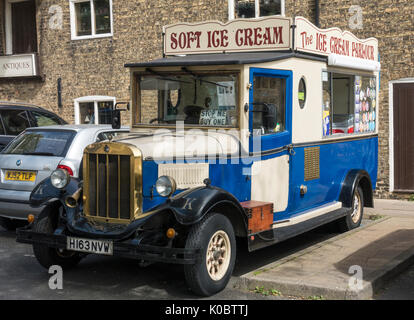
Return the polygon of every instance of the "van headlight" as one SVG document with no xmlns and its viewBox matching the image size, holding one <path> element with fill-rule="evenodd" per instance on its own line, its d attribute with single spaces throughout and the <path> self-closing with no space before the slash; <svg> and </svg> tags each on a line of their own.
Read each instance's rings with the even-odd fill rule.
<svg viewBox="0 0 414 320">
<path fill-rule="evenodd" d="M 58 189 L 62 189 L 66 187 L 69 183 L 70 181 L 70 177 L 69 173 L 65 170 L 61 169 L 56 169 L 51 175 L 51 182 L 54 187 Z"/>
<path fill-rule="evenodd" d="M 176 189 L 176 184 L 175 180 L 171 177 L 167 176 L 162 176 L 157 180 L 156 185 L 156 189 L 157 193 L 163 197 L 169 197 L 175 193 Z"/>
</svg>

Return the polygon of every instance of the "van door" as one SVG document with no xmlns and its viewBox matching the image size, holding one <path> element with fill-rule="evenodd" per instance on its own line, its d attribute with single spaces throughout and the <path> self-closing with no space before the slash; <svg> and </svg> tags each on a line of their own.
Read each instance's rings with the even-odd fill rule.
<svg viewBox="0 0 414 320">
<path fill-rule="evenodd" d="M 292 142 L 292 79 L 293 75 L 291 71 L 251 68 L 250 73 L 250 82 L 252 86 L 250 92 L 249 116 L 250 138 L 249 144 L 250 152 L 254 158 L 251 181 L 251 199 L 257 201 L 272 202 L 276 213 L 275 220 L 283 219 L 287 214 L 289 196 L 290 170 L 290 158 L 289 147 Z"/>
</svg>

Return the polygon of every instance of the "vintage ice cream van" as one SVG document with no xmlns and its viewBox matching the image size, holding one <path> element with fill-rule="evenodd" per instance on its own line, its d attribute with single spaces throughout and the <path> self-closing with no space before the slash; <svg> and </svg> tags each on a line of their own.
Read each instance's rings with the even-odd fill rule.
<svg viewBox="0 0 414 320">
<path fill-rule="evenodd" d="M 63 170 L 57 170 L 32 192 L 31 205 L 49 204 L 29 227 L 18 230 L 18 242 L 33 244 L 35 254 L 40 264 L 47 268 L 53 265 L 72 267 L 88 254 L 112 255 L 137 259 L 142 265 L 157 262 L 182 264 L 188 285 L 198 295 L 211 295 L 225 288 L 234 269 L 236 258 L 236 238 L 244 238 L 250 252 L 272 245 L 327 223 L 336 221 L 341 230 L 346 231 L 360 226 L 364 207 L 373 207 L 373 191 L 377 181 L 379 64 L 378 43 L 374 38 L 361 40 L 349 32 L 334 28 L 323 30 L 316 27 L 304 18 L 269 17 L 255 20 L 234 20 L 225 24 L 217 22 L 181 23 L 163 27 L 163 58 L 148 62 L 128 63 L 131 79 L 131 99 L 127 108 L 114 110 L 113 126 L 118 127 L 123 111 L 130 112 L 132 134 L 88 146 L 84 153 L 82 182 L 72 178 Z"/>
</svg>

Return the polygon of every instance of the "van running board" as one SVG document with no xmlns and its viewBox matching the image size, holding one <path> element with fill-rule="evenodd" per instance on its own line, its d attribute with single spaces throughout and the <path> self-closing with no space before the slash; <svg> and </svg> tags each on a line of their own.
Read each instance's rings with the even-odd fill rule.
<svg viewBox="0 0 414 320">
<path fill-rule="evenodd" d="M 249 250 L 250 252 L 275 244 L 297 236 L 334 221 L 346 216 L 353 208 L 341 207 L 341 208 L 318 215 L 297 223 L 291 224 L 292 221 L 283 221 L 283 224 L 276 225 L 276 228 L 259 233 L 252 236 L 249 236 L 248 241 Z"/>
</svg>

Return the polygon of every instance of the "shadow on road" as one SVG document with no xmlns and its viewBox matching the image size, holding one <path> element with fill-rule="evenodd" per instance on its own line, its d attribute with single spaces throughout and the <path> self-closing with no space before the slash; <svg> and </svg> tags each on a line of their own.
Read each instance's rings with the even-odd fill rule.
<svg viewBox="0 0 414 320">
<path fill-rule="evenodd" d="M 51 291 L 48 286 L 48 282 L 51 275 L 39 265 L 34 257 L 30 246 L 13 242 L 14 233 L 0 230 L 0 237 L 10 248 L 6 251 L 15 250 L 13 253 L 7 252 L 7 259 L 3 260 L 0 269 L 0 274 L 7 275 L 6 279 L 1 279 L 3 294 L 14 299 L 24 298 L 37 299 L 192 299 L 196 298 L 186 286 L 183 271 L 183 266 L 157 263 L 144 268 L 139 267 L 137 261 L 113 257 L 89 256 L 82 261 L 77 268 L 64 272 L 64 290 L 60 293 Z M 247 252 L 246 243 L 238 241 L 236 265 L 233 276 L 240 276 L 296 252 L 338 235 L 333 230 L 332 225 L 328 225 L 279 244 L 251 253 Z M 10 296 L 7 291 L 16 292 Z"/>
</svg>

